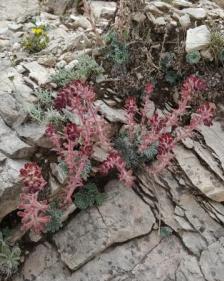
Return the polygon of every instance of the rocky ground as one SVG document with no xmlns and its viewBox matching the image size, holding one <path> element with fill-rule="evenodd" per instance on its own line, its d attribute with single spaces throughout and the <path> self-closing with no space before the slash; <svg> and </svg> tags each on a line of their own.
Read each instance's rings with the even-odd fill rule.
<svg viewBox="0 0 224 281">
<path fill-rule="evenodd" d="M 175 169 L 171 166 L 154 184 L 145 172 L 138 176 L 138 183 L 134 190 L 125 188 L 116 180 L 109 182 L 105 188 L 107 196 L 102 206 L 92 208 L 86 211 L 73 213 L 59 232 L 49 238 L 37 238 L 38 242 L 30 245 L 19 273 L 11 281 L 111 281 L 224 281 L 224 195 L 224 132 L 220 121 L 216 120 L 211 127 L 201 127 L 198 132 L 199 138 L 187 140 L 175 150 Z M 51 75 L 60 67 L 71 67 L 76 61 L 78 56 L 84 52 L 92 52 L 92 40 L 94 36 L 88 19 L 77 14 L 72 2 L 67 0 L 58 1 L 52 0 L 45 1 L 31 0 L 0 0 L 0 7 L 0 218 L 0 222 L 16 210 L 21 186 L 18 170 L 32 157 L 41 157 L 41 151 L 51 148 L 44 134 L 44 127 L 28 119 L 26 109 L 36 101 L 33 91 L 39 87 L 48 85 Z M 199 2 L 182 0 L 173 0 L 171 6 L 168 2 L 148 1 L 145 9 L 151 22 L 156 26 L 181 25 L 186 31 L 186 47 L 188 51 L 193 49 L 206 50 L 209 39 L 208 20 L 222 23 L 224 19 L 223 0 L 212 2 L 205 0 Z M 31 28 L 30 17 L 37 15 L 50 26 L 48 47 L 36 55 L 27 54 L 21 47 L 20 43 L 22 35 Z M 117 3 L 108 1 L 92 1 L 92 8 L 97 19 L 97 25 L 101 31 L 108 25 L 115 12 Z M 98 104 L 110 122 L 124 121 L 124 111 L 110 108 L 102 100 L 98 100 Z M 54 190 L 59 184 L 51 173 L 51 185 Z M 195 20 L 201 23 L 189 32 L 188 28 Z M 67 18 L 62 16 L 69 10 Z M 206 57 L 211 55 L 204 52 Z"/>
</svg>

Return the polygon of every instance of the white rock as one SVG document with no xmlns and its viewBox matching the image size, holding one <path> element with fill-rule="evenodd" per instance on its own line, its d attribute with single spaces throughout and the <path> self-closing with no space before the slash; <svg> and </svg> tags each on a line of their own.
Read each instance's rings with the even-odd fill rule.
<svg viewBox="0 0 224 281">
<path fill-rule="evenodd" d="M 23 65 L 29 72 L 29 77 L 35 80 L 38 84 L 38 85 L 42 85 L 48 82 L 49 79 L 52 73 L 52 70 L 48 69 L 47 69 L 39 64 L 35 61 L 27 63 L 23 63 Z"/>
<path fill-rule="evenodd" d="M 206 25 L 202 25 L 192 29 L 188 29 L 187 33 L 186 44 L 186 51 L 189 52 L 196 50 L 201 50 L 207 48 L 209 44 L 211 39 L 211 35 L 209 30 Z"/>
<path fill-rule="evenodd" d="M 201 53 L 200 51 L 202 57 L 211 61 L 213 61 L 213 57 L 209 48 L 208 49 L 202 50 L 201 49 Z"/>
<path fill-rule="evenodd" d="M 188 14 L 194 18 L 199 20 L 200 19 L 204 19 L 207 15 L 207 13 L 205 9 L 201 8 L 188 8 L 181 10 L 182 13 L 187 14 Z"/>
<path fill-rule="evenodd" d="M 180 25 L 182 26 L 182 28 L 187 29 L 191 24 L 190 16 L 187 14 L 184 15 L 179 18 Z"/>
<path fill-rule="evenodd" d="M 172 3 L 174 6 L 187 8 L 192 6 L 192 3 L 188 1 L 184 0 L 173 0 Z"/>
</svg>

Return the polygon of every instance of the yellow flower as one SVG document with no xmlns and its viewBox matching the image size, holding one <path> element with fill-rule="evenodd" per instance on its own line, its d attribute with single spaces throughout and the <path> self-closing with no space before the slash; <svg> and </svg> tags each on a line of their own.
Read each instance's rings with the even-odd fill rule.
<svg viewBox="0 0 224 281">
<path fill-rule="evenodd" d="M 38 36 L 43 34 L 44 30 L 41 28 L 33 28 L 32 31 L 34 34 Z"/>
</svg>

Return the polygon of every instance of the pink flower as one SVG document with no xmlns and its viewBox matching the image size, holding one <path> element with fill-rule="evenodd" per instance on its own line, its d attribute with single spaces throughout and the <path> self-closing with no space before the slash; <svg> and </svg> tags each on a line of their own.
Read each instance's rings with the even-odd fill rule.
<svg viewBox="0 0 224 281">
<path fill-rule="evenodd" d="M 25 186 L 25 190 L 30 193 L 35 193 L 43 189 L 44 187 L 47 183 L 42 176 L 40 167 L 35 163 L 26 163 L 22 169 L 20 171 L 20 175 L 23 182 Z"/>
<path fill-rule="evenodd" d="M 137 112 L 138 109 L 136 101 L 136 98 L 132 96 L 131 96 L 127 98 L 125 102 L 125 108 L 126 108 L 128 113 L 133 113 L 133 114 Z"/>
<path fill-rule="evenodd" d="M 126 166 L 124 161 L 121 157 L 119 153 L 116 151 L 112 151 L 105 162 L 101 165 L 100 170 L 102 174 L 108 174 L 108 172 L 114 168 L 115 168 L 118 170 L 119 174 L 119 178 L 125 185 L 129 187 L 133 186 L 134 180 L 135 179 L 133 175 L 131 170 L 126 170 Z"/>
<path fill-rule="evenodd" d="M 198 109 L 196 113 L 200 115 L 200 117 L 202 120 L 204 124 L 204 125 L 209 126 L 213 125 L 212 124 L 212 120 L 213 120 L 216 107 L 214 103 L 212 103 L 206 102 L 208 103 L 204 103 L 202 106 L 201 105 Z"/>
<path fill-rule="evenodd" d="M 145 92 L 147 95 L 151 95 L 154 90 L 154 85 L 150 82 L 148 82 L 145 87 Z"/>
<path fill-rule="evenodd" d="M 174 143 L 174 139 L 170 133 L 165 133 L 159 138 L 159 142 L 158 153 L 159 155 L 163 155 L 167 153 L 172 150 Z"/>
<path fill-rule="evenodd" d="M 152 130 L 154 133 L 158 133 L 165 127 L 167 119 L 166 121 L 166 118 L 160 117 L 159 117 L 158 113 L 156 113 L 151 117 L 150 122 Z"/>
</svg>

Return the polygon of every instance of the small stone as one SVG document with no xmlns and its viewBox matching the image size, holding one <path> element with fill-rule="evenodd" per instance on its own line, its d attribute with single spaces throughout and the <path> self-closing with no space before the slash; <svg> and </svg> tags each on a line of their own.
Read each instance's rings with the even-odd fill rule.
<svg viewBox="0 0 224 281">
<path fill-rule="evenodd" d="M 209 48 L 208 49 L 202 50 L 200 52 L 202 57 L 209 60 L 209 61 L 213 61 L 213 57 Z"/>
<path fill-rule="evenodd" d="M 187 14 L 184 15 L 179 18 L 180 25 L 181 25 L 183 29 L 187 29 L 191 24 L 190 16 Z"/>
<path fill-rule="evenodd" d="M 206 18 L 207 14 L 206 10 L 202 8 L 188 8 L 181 10 L 182 13 L 187 14 L 188 14 L 194 18 L 198 20 Z"/>
<path fill-rule="evenodd" d="M 8 25 L 9 29 L 13 31 L 20 31 L 18 30 L 22 29 L 23 25 L 21 24 L 19 24 L 15 22 L 10 22 Z"/>
<path fill-rule="evenodd" d="M 116 10 L 116 6 L 117 6 L 116 2 L 110 1 L 91 1 L 91 6 L 93 13 L 97 19 L 98 18 L 103 17 L 109 19 L 113 16 Z"/>
<path fill-rule="evenodd" d="M 39 85 L 43 85 L 48 82 L 49 79 L 52 73 L 52 70 L 47 69 L 42 66 L 35 61 L 27 63 L 23 63 L 23 65 L 29 72 L 29 77 L 35 80 L 38 84 Z"/>
<path fill-rule="evenodd" d="M 77 16 L 73 15 L 70 15 L 70 19 L 73 21 L 73 25 L 75 28 L 82 27 L 84 29 L 91 29 L 92 27 L 90 22 L 86 17 L 81 15 Z"/>
<path fill-rule="evenodd" d="M 157 17 L 154 22 L 155 25 L 157 25 L 161 26 L 166 25 L 166 22 L 164 17 Z"/>
<path fill-rule="evenodd" d="M 209 30 L 206 25 L 202 25 L 195 28 L 189 29 L 187 30 L 186 47 L 186 51 L 189 52 L 196 50 L 201 50 L 207 48 L 209 44 L 211 39 L 211 35 Z"/>
<path fill-rule="evenodd" d="M 109 107 L 108 105 L 101 100 L 97 100 L 95 103 L 95 105 L 99 110 L 105 117 L 107 119 L 111 122 L 119 122 L 126 123 L 126 115 L 124 110 L 122 109 L 117 109 Z"/>
<path fill-rule="evenodd" d="M 172 3 L 174 6 L 187 8 L 192 6 L 192 3 L 188 1 L 184 0 L 173 0 Z"/>
</svg>

